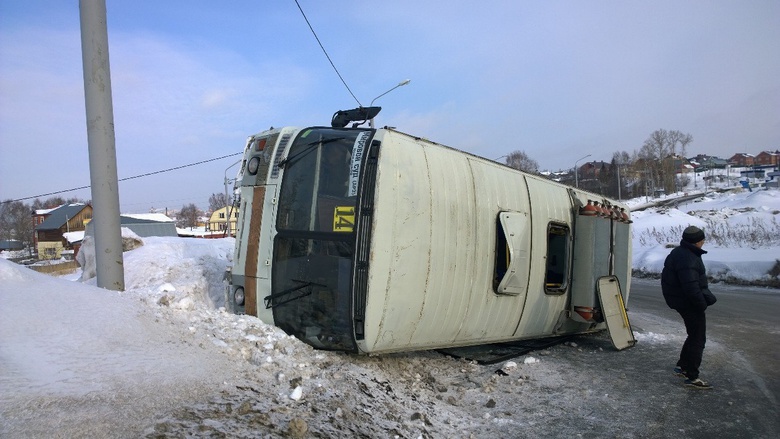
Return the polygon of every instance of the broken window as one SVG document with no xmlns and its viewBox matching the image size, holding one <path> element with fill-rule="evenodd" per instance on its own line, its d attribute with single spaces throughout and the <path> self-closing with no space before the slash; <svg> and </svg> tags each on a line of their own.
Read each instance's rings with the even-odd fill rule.
<svg viewBox="0 0 780 439">
<path fill-rule="evenodd" d="M 546 273 L 545 278 L 545 289 L 547 293 L 558 294 L 563 293 L 567 286 L 567 281 L 569 253 L 569 229 L 567 226 L 558 224 L 550 224 L 548 228 L 547 239 Z"/>
</svg>

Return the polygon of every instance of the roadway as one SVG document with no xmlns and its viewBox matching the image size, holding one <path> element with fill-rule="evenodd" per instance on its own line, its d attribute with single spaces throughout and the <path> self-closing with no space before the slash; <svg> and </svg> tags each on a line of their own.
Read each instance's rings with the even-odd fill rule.
<svg viewBox="0 0 780 439">
<path fill-rule="evenodd" d="M 780 350 L 777 346 L 780 341 L 780 290 L 717 284 L 709 286 L 719 301 L 707 310 L 707 344 L 701 369 L 701 378 L 716 386 L 711 392 L 713 397 L 699 400 L 701 413 L 718 413 L 711 422 L 726 422 L 734 408 L 739 407 L 739 412 L 754 411 L 756 415 L 745 415 L 754 424 L 750 432 L 760 437 L 769 437 L 777 433 L 780 419 Z M 637 347 L 651 345 L 654 357 L 664 356 L 662 367 L 673 367 L 685 336 L 682 320 L 676 312 L 668 308 L 661 294 L 659 280 L 636 279 L 632 282 L 628 306 L 632 326 L 639 342 Z M 648 361 L 658 364 L 659 359 L 648 357 Z M 724 405 L 732 410 L 723 410 Z"/>
</svg>

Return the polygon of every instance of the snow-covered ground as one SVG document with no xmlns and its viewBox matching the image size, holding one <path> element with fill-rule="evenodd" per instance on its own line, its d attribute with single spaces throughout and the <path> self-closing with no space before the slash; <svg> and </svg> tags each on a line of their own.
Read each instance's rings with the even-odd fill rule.
<svg viewBox="0 0 780 439">
<path fill-rule="evenodd" d="M 662 270 L 664 260 L 671 247 L 678 245 L 683 229 L 690 224 L 704 229 L 706 237 L 704 249 L 708 252 L 703 258 L 709 275 L 717 280 L 779 286 L 780 260 L 780 190 L 761 190 L 750 192 L 739 187 L 725 192 L 713 192 L 680 204 L 676 207 L 652 207 L 632 212 L 633 226 L 633 268 L 635 272 L 658 274 Z M 642 200 L 631 200 L 628 205 L 638 205 Z"/>
<path fill-rule="evenodd" d="M 673 358 L 685 336 L 681 324 L 634 312 L 631 316 L 639 346 L 617 353 L 602 333 L 494 365 L 483 365 L 429 351 L 372 357 L 317 351 L 256 318 L 227 314 L 222 308 L 222 275 L 233 251 L 234 239 L 143 238 L 143 245 L 124 254 L 126 291 L 120 293 L 95 288 L 94 279 L 78 283 L 81 273 L 59 278 L 46 276 L 0 259 L 0 437 L 514 437 L 697 437 L 708 432 L 706 423 L 695 421 L 682 427 L 665 419 L 700 401 L 697 396 L 675 390 L 664 358 Z M 648 272 L 659 271 L 664 258 L 686 225 L 695 224 L 725 237 L 723 242 L 707 239 L 705 261 L 709 269 L 736 277 L 765 280 L 778 257 L 778 221 L 780 197 L 777 191 L 738 192 L 704 196 L 683 206 L 634 212 L 634 267 Z M 767 228 L 774 236 L 745 243 L 728 237 L 743 225 Z M 735 409 L 729 432 L 750 433 L 754 415 Z M 737 355 L 710 341 L 707 352 L 721 362 L 741 363 Z M 730 393 L 722 392 L 717 402 L 729 405 Z"/>
</svg>

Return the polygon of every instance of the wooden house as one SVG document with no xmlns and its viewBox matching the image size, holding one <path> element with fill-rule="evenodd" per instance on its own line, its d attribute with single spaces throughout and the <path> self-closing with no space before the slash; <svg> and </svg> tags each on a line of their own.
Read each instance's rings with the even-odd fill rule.
<svg viewBox="0 0 780 439">
<path fill-rule="evenodd" d="M 229 206 L 215 210 L 210 216 L 208 224 L 208 230 L 212 232 L 224 232 L 229 228 L 229 232 L 230 236 L 235 236 L 239 214 L 239 209 Z"/>
<path fill-rule="evenodd" d="M 778 166 L 780 163 L 780 151 L 763 151 L 756 156 L 754 161 L 754 165 L 759 166 Z"/>
<path fill-rule="evenodd" d="M 66 204 L 59 207 L 48 212 L 42 222 L 35 226 L 34 239 L 39 259 L 59 259 L 62 255 L 62 250 L 71 249 L 64 234 L 71 232 L 84 231 L 88 222 L 92 219 L 93 210 L 91 205 L 78 203 L 76 204 Z"/>
<path fill-rule="evenodd" d="M 744 167 L 753 166 L 755 158 L 752 154 L 742 153 L 737 153 L 731 157 L 728 161 L 732 166 L 740 167 Z"/>
</svg>

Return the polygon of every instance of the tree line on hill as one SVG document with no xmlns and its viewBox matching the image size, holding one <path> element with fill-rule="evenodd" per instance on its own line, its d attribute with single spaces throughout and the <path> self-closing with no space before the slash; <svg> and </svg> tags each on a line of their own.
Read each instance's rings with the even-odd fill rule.
<svg viewBox="0 0 780 439">
<path fill-rule="evenodd" d="M 669 193 L 674 192 L 688 183 L 690 179 L 681 170 L 687 162 L 685 158 L 688 146 L 693 142 L 693 135 L 676 130 L 659 129 L 651 133 L 640 148 L 630 153 L 626 151 L 615 151 L 610 162 L 590 162 L 583 165 L 578 169 L 573 168 L 565 172 L 548 174 L 547 177 L 572 186 L 576 184 L 582 188 L 612 198 L 626 198 L 652 194 L 658 191 Z M 522 151 L 517 150 L 506 156 L 506 164 L 513 168 L 532 173 L 539 173 L 538 163 Z"/>
</svg>

